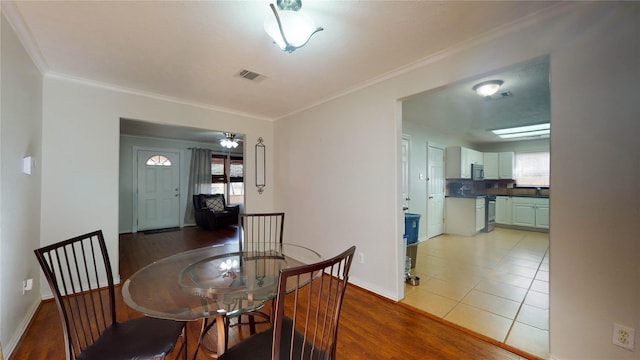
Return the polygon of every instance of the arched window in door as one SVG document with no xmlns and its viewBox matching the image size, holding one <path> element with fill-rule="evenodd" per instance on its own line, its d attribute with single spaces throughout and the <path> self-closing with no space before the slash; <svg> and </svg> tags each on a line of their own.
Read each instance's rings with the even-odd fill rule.
<svg viewBox="0 0 640 360">
<path fill-rule="evenodd" d="M 172 166 L 171 160 L 162 155 L 155 155 L 151 157 L 146 161 L 146 165 L 151 166 Z"/>
</svg>

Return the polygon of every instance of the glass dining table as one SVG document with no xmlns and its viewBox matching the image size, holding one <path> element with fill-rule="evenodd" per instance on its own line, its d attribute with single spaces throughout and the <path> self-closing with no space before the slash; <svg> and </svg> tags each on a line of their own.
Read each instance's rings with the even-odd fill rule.
<svg viewBox="0 0 640 360">
<path fill-rule="evenodd" d="M 279 273 L 281 269 L 314 263 L 323 260 L 319 253 L 302 246 L 284 243 L 264 246 L 257 251 L 240 251 L 238 244 L 214 245 L 180 253 L 159 260 L 140 269 L 124 282 L 122 289 L 123 300 L 129 307 L 147 316 L 180 321 L 204 320 L 200 340 L 211 325 L 215 324 L 217 332 L 217 356 L 226 350 L 226 335 L 225 322 L 230 317 L 260 309 L 265 302 L 275 297 Z M 305 282 L 286 284 L 289 291 L 306 283 Z"/>
</svg>

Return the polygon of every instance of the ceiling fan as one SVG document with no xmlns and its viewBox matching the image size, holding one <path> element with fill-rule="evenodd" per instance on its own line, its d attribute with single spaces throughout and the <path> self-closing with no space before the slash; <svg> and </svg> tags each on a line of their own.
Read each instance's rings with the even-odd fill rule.
<svg viewBox="0 0 640 360">
<path fill-rule="evenodd" d="M 224 132 L 224 138 L 220 140 L 220 145 L 225 148 L 229 149 L 233 149 L 237 148 L 242 139 L 236 138 L 236 134 L 227 132 Z"/>
</svg>

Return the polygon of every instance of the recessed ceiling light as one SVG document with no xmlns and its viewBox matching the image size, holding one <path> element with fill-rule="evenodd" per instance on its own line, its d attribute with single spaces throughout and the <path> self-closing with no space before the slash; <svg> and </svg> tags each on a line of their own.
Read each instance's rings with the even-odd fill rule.
<svg viewBox="0 0 640 360">
<path fill-rule="evenodd" d="M 472 89 L 480 96 L 485 97 L 491 96 L 491 95 L 495 94 L 503 83 L 503 80 L 491 80 L 485 81 L 474 85 Z"/>
<path fill-rule="evenodd" d="M 535 136 L 550 135 L 550 123 L 542 123 L 544 124 L 539 124 L 523 126 L 510 128 L 496 129 L 490 131 L 492 132 L 500 137 L 505 139 L 509 138 L 530 137 Z"/>
</svg>

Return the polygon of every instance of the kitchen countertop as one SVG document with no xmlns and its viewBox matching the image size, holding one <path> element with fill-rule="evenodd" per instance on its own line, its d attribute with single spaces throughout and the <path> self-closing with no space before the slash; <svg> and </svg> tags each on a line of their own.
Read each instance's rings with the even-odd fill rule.
<svg viewBox="0 0 640 360">
<path fill-rule="evenodd" d="M 487 196 L 487 195 L 468 194 L 461 195 L 459 194 L 456 194 L 452 195 L 448 195 L 444 197 L 461 198 L 483 198 Z"/>
<path fill-rule="evenodd" d="M 487 194 L 483 195 L 475 194 L 466 194 L 462 195 L 458 194 L 454 194 L 452 195 L 448 195 L 444 197 L 461 198 L 482 198 L 488 196 L 499 196 L 518 197 L 539 198 L 549 198 L 549 195 L 539 195 L 519 194 L 515 195 L 503 194 Z"/>
<path fill-rule="evenodd" d="M 499 196 L 503 196 L 520 197 L 539 198 L 549 198 L 549 195 L 535 195 L 519 194 L 517 195 L 497 195 Z"/>
</svg>

